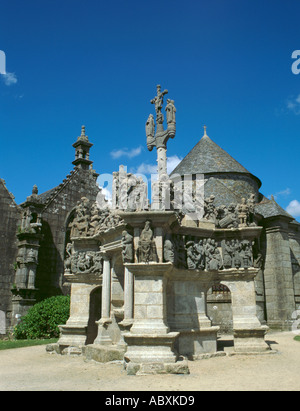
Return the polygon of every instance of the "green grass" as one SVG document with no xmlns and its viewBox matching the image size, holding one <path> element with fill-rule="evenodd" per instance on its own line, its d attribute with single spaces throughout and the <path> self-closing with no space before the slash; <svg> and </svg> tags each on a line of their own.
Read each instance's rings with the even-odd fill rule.
<svg viewBox="0 0 300 411">
<path fill-rule="evenodd" d="M 32 340 L 0 340 L 0 350 L 4 350 L 9 349 L 26 347 L 40 345 L 52 344 L 57 342 L 59 340 L 56 338 L 52 339 Z"/>
<path fill-rule="evenodd" d="M 300 342 L 300 335 L 296 336 L 295 336 L 294 340 L 295 338 L 295 340 Z"/>
</svg>

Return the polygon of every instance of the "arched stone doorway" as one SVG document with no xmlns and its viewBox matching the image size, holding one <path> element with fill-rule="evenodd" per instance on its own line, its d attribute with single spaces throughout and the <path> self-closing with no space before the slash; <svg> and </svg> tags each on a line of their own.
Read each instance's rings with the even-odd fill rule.
<svg viewBox="0 0 300 411">
<path fill-rule="evenodd" d="M 211 321 L 213 326 L 220 326 L 220 334 L 232 334 L 233 330 L 232 308 L 231 303 L 231 294 L 229 288 L 223 284 L 217 283 L 210 288 L 207 293 L 207 314 Z"/>
<path fill-rule="evenodd" d="M 90 292 L 89 313 L 89 318 L 87 328 L 87 337 L 86 344 L 93 344 L 93 343 L 97 336 L 98 332 L 98 325 L 95 323 L 100 320 L 101 316 L 101 312 L 102 292 L 102 287 L 97 287 Z"/>
</svg>

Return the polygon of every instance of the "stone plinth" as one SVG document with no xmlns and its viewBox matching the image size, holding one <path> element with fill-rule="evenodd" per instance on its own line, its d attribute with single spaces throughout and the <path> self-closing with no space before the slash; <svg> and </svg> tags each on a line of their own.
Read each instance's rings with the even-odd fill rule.
<svg viewBox="0 0 300 411">
<path fill-rule="evenodd" d="M 181 330 L 178 338 L 176 344 L 176 348 L 179 354 L 187 357 L 194 360 L 201 356 L 203 354 L 211 353 L 212 354 L 217 352 L 217 334 L 220 328 L 217 326 L 210 327 L 193 330 Z"/>
<path fill-rule="evenodd" d="M 129 361 L 136 363 L 175 363 L 177 359 L 177 355 L 173 351 L 174 343 L 179 333 L 173 332 L 166 334 L 162 335 L 154 334 L 124 334 L 124 338 L 127 344 L 128 344 L 127 349 L 125 356 Z"/>
<path fill-rule="evenodd" d="M 268 330 L 268 326 L 262 326 L 258 328 L 246 329 L 234 329 L 234 351 L 238 353 L 257 353 L 269 351 L 270 347 L 266 343 L 264 339 L 265 335 Z"/>
<path fill-rule="evenodd" d="M 221 275 L 229 280 L 221 282 L 231 290 L 234 339 L 234 348 L 235 352 L 264 352 L 270 350 L 270 348 L 264 340 L 268 327 L 262 326 L 257 316 L 256 307 L 256 300 L 254 279 L 257 274 L 258 270 L 253 268 L 242 270 L 225 270 Z"/>
<path fill-rule="evenodd" d="M 168 276 L 173 267 L 172 263 L 140 263 L 138 264 L 126 264 L 126 267 L 134 274 L 134 314 L 133 325 L 129 333 L 124 334 L 124 339 L 127 344 L 126 361 L 130 363 L 127 367 L 127 373 L 133 373 L 132 369 L 145 373 L 153 373 L 158 369 L 166 371 L 165 364 L 175 364 L 177 359 L 177 355 L 174 351 L 174 347 L 175 341 L 179 334 L 178 332 L 169 332 L 166 315 L 166 289 Z M 148 364 L 145 368 L 144 364 Z"/>
<path fill-rule="evenodd" d="M 175 345 L 179 355 L 187 356 L 190 358 L 194 358 L 205 353 L 215 353 L 217 350 L 217 335 L 219 327 L 211 326 L 211 320 L 207 317 L 206 308 L 206 298 L 207 290 L 211 287 L 215 274 L 208 272 L 197 270 L 178 269 L 174 268 L 171 273 L 168 288 L 168 320 L 172 331 L 176 331 L 180 333 Z"/>
<path fill-rule="evenodd" d="M 76 283 L 71 285 L 71 294 L 70 317 L 65 325 L 60 326 L 61 333 L 58 345 L 62 347 L 73 346 L 79 347 L 85 345 L 87 338 L 87 332 L 89 317 L 90 294 L 95 287 L 94 285 Z"/>
</svg>

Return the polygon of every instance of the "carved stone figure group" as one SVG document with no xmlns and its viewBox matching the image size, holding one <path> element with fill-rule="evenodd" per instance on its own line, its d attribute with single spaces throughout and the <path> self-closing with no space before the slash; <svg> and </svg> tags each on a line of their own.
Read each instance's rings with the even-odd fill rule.
<svg viewBox="0 0 300 411">
<path fill-rule="evenodd" d="M 104 209 L 99 209 L 97 203 L 90 204 L 90 202 L 87 198 L 83 197 L 77 204 L 75 211 L 75 215 L 73 221 L 68 225 L 71 229 L 71 238 L 82 237 L 90 237 L 96 235 L 101 232 L 108 230 L 122 224 L 122 220 L 120 216 L 116 213 L 112 213 L 108 208 Z"/>
<path fill-rule="evenodd" d="M 171 262 L 179 268 L 197 269 L 209 271 L 236 268 L 246 268 L 253 267 L 255 263 L 253 257 L 252 243 L 248 240 L 240 240 L 236 239 L 228 240 L 222 240 L 220 247 L 214 238 L 185 239 L 183 236 L 166 236 L 164 243 L 164 262 Z"/>
<path fill-rule="evenodd" d="M 187 259 L 187 267 L 190 269 L 198 269 L 210 271 L 211 270 L 220 270 L 223 266 L 222 257 L 219 249 L 215 240 L 210 238 L 206 239 L 200 239 L 198 242 L 194 241 L 188 241 L 186 245 Z"/>
<path fill-rule="evenodd" d="M 140 211 L 148 208 L 148 202 L 147 185 L 144 181 L 142 177 L 139 177 L 131 173 L 126 172 L 123 166 L 119 166 L 119 171 L 113 173 L 112 207 L 116 209 L 131 211 Z"/>
<path fill-rule="evenodd" d="M 242 197 L 241 203 L 237 204 L 231 204 L 227 207 L 223 205 L 215 207 L 214 202 L 214 196 L 211 196 L 207 199 L 205 199 L 204 210 L 204 219 L 211 221 L 215 223 L 217 227 L 224 228 L 232 228 L 252 226 L 256 226 L 254 215 L 254 209 L 255 201 L 253 193 L 248 200 Z"/>
<path fill-rule="evenodd" d="M 223 242 L 223 256 L 224 268 L 247 268 L 253 266 L 253 258 L 252 245 L 249 240 L 242 240 L 242 241 L 231 239 L 233 240 L 227 240 Z"/>
<path fill-rule="evenodd" d="M 68 242 L 66 250 L 68 256 L 65 261 L 65 273 L 80 274 L 98 273 L 102 273 L 102 269 L 103 265 L 101 253 L 100 252 L 92 251 L 81 252 L 77 251 L 75 252 L 72 244 Z"/>
</svg>

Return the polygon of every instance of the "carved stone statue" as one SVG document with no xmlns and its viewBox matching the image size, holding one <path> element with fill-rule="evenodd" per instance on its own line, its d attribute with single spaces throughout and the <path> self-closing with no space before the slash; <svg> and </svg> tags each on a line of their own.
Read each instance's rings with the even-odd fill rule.
<svg viewBox="0 0 300 411">
<path fill-rule="evenodd" d="M 242 262 L 243 268 L 248 268 L 253 266 L 253 257 L 252 248 L 251 244 L 249 240 L 243 240 L 241 243 L 241 252 Z"/>
<path fill-rule="evenodd" d="M 167 237 L 166 238 L 164 242 L 164 261 L 174 263 L 175 261 L 175 248 L 171 238 Z"/>
<path fill-rule="evenodd" d="M 237 213 L 236 209 L 236 205 L 232 204 L 230 204 L 227 209 L 224 205 L 222 218 L 218 218 L 218 226 L 222 228 L 234 228 L 238 227 L 239 222 Z"/>
<path fill-rule="evenodd" d="M 91 218 L 90 218 L 88 234 L 91 236 L 92 236 L 96 233 L 99 226 L 100 218 L 101 220 L 100 214 L 100 210 L 98 207 L 97 203 L 94 203 L 91 208 Z"/>
<path fill-rule="evenodd" d="M 215 222 L 216 220 L 216 211 L 214 203 L 215 197 L 214 195 L 211 195 L 209 198 L 204 200 L 204 216 L 203 218 L 209 221 Z"/>
<path fill-rule="evenodd" d="M 220 270 L 223 266 L 221 253 L 220 252 L 214 239 L 207 239 L 206 245 L 204 246 L 205 258 L 205 268 L 207 271 L 214 270 Z"/>
<path fill-rule="evenodd" d="M 151 222 L 147 220 L 145 223 L 145 226 L 141 233 L 138 245 L 138 261 L 141 262 L 148 263 L 151 261 L 157 261 L 156 254 L 156 248 L 152 229 L 151 228 Z"/>
<path fill-rule="evenodd" d="M 167 104 L 165 110 L 167 114 L 167 123 L 176 123 L 175 112 L 176 114 L 176 109 L 174 105 L 174 100 L 168 99 L 167 100 Z"/>
<path fill-rule="evenodd" d="M 239 204 L 237 208 L 239 221 L 239 226 L 242 227 L 246 227 L 249 216 L 249 206 L 246 202 L 245 198 L 242 198 L 241 204 Z"/>
<path fill-rule="evenodd" d="M 75 211 L 75 217 L 72 223 L 71 224 L 71 237 L 77 237 L 86 236 L 88 235 L 89 221 L 90 214 L 89 209 L 89 200 L 85 197 L 83 197 L 77 204 Z"/>
<path fill-rule="evenodd" d="M 232 268 L 233 260 L 233 253 L 234 251 L 232 245 L 231 245 L 229 240 L 226 240 L 223 249 L 223 261 L 224 267 L 225 269 L 229 269 Z"/>
<path fill-rule="evenodd" d="M 133 262 L 134 255 L 133 250 L 133 236 L 128 233 L 128 232 L 124 230 L 122 233 L 122 258 L 124 263 L 129 263 Z"/>
<path fill-rule="evenodd" d="M 199 242 L 194 244 L 194 248 L 195 252 L 197 255 L 197 268 L 203 270 L 204 270 L 205 266 L 205 257 L 203 241 L 204 240 L 200 239 Z"/>
<path fill-rule="evenodd" d="M 195 252 L 194 243 L 193 241 L 188 241 L 186 245 L 187 263 L 188 270 L 189 269 L 196 269 L 197 267 L 197 256 Z"/>
<path fill-rule="evenodd" d="M 147 120 L 146 124 L 146 128 L 147 146 L 148 150 L 151 151 L 155 145 L 155 136 L 154 138 L 155 132 L 155 126 L 154 119 L 152 114 L 150 114 Z"/>
<path fill-rule="evenodd" d="M 74 247 L 72 243 L 68 243 L 66 247 L 67 258 L 65 260 L 64 265 L 65 269 L 65 273 L 70 273 L 71 271 L 71 261 L 74 250 Z"/>
<path fill-rule="evenodd" d="M 241 249 L 241 245 L 239 241 L 240 240 L 234 240 L 234 238 L 231 242 L 231 244 L 233 252 L 233 267 L 237 268 L 237 269 L 241 267 L 242 265 L 241 254 L 240 256 Z"/>
</svg>

